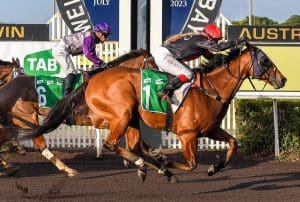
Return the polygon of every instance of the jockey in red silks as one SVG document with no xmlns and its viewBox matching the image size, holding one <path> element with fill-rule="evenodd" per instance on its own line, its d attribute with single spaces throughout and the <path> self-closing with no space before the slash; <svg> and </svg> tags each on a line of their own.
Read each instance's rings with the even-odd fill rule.
<svg viewBox="0 0 300 202">
<path fill-rule="evenodd" d="M 211 52 L 216 52 L 224 50 L 236 45 L 241 42 L 237 41 L 231 41 L 218 43 L 219 40 L 222 39 L 222 32 L 215 24 L 209 24 L 203 27 L 203 31 L 176 35 L 166 40 L 164 44 L 152 53 L 156 63 L 160 71 L 166 72 L 172 75 L 176 76 L 168 82 L 165 88 L 162 89 L 158 94 L 160 97 L 165 98 L 169 95 L 171 96 L 174 90 L 179 88 L 185 83 L 193 80 L 194 75 L 190 68 L 184 62 L 192 60 L 197 58 L 201 55 L 208 59 L 212 58 L 214 54 Z"/>
<path fill-rule="evenodd" d="M 107 64 L 97 57 L 96 50 L 96 44 L 103 43 L 106 41 L 111 34 L 111 30 L 109 26 L 104 22 L 95 25 L 92 31 L 82 32 L 75 33 L 64 37 L 60 43 L 55 46 L 52 50 L 53 57 L 55 58 L 60 65 L 61 69 L 60 73 L 54 76 L 65 78 L 64 91 L 64 96 L 69 94 L 72 90 L 72 85 L 74 81 L 76 72 L 77 72 L 72 61 L 71 56 L 79 55 L 84 54 L 86 58 L 88 58 L 94 65 L 94 67 L 101 68 L 106 68 Z"/>
</svg>

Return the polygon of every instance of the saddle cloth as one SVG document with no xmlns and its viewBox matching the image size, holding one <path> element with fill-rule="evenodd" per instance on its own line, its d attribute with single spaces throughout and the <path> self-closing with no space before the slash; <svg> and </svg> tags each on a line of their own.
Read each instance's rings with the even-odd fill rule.
<svg viewBox="0 0 300 202">
<path fill-rule="evenodd" d="M 148 70 L 141 70 L 142 80 L 141 85 L 141 101 L 143 110 L 159 113 L 166 113 L 167 109 L 167 103 L 166 101 L 161 99 L 157 94 L 158 90 L 159 91 L 167 84 L 168 80 L 168 75 L 165 73 L 157 71 L 146 69 Z M 177 110 L 178 110 L 189 90 L 191 86 L 191 83 L 185 83 L 185 84 L 175 91 L 171 99 L 172 102 L 171 107 L 174 114 Z"/>
<path fill-rule="evenodd" d="M 35 76 L 35 88 L 38 94 L 38 98 L 39 104 L 42 107 L 47 108 L 51 108 L 62 98 L 64 87 L 63 89 L 64 84 L 64 80 L 62 78 L 50 76 L 38 75 L 39 76 Z M 83 78 L 81 74 L 77 74 L 72 86 L 73 90 L 77 88 L 82 84 L 83 80 Z"/>
</svg>

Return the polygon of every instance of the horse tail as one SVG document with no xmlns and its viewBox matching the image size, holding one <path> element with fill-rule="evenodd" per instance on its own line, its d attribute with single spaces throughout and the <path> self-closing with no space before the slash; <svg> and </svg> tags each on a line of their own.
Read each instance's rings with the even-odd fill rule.
<svg viewBox="0 0 300 202">
<path fill-rule="evenodd" d="M 21 139 L 30 139 L 38 137 L 45 133 L 48 133 L 54 130 L 59 127 L 59 126 L 71 112 L 72 108 L 76 105 L 77 105 L 81 104 L 85 102 L 84 95 L 88 82 L 84 82 L 83 84 L 74 91 L 69 94 L 69 95 L 62 98 L 50 111 L 46 118 L 44 119 L 42 124 L 37 128 L 35 130 L 31 135 L 27 136 L 23 136 Z"/>
</svg>

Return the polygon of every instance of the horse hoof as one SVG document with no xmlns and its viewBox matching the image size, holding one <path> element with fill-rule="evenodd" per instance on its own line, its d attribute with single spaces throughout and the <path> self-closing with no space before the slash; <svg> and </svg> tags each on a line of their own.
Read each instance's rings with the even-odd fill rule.
<svg viewBox="0 0 300 202">
<path fill-rule="evenodd" d="M 208 176 L 212 176 L 213 175 L 217 172 L 216 167 L 217 166 L 211 165 L 210 165 L 208 169 Z"/>
<path fill-rule="evenodd" d="M 157 160 L 162 158 L 162 154 L 161 150 L 157 149 L 151 149 L 153 150 L 149 151 L 149 155 L 153 158 Z"/>
<path fill-rule="evenodd" d="M 98 160 L 103 160 L 103 155 L 97 155 L 96 158 Z"/>
<path fill-rule="evenodd" d="M 143 182 L 145 181 L 147 174 L 147 172 L 140 169 L 138 169 L 137 173 L 140 180 Z"/>
<path fill-rule="evenodd" d="M 124 159 L 123 162 L 123 164 L 125 168 L 129 168 L 130 164 L 130 162 Z"/>
<path fill-rule="evenodd" d="M 18 150 L 17 153 L 21 155 L 25 155 L 26 153 L 26 151 L 24 150 Z"/>
<path fill-rule="evenodd" d="M 170 176 L 172 177 L 168 177 L 168 181 L 171 183 L 178 183 L 179 181 L 177 177 L 175 176 Z"/>
<path fill-rule="evenodd" d="M 3 178 L 8 176 L 8 174 L 4 172 L 0 172 L 0 178 Z"/>
<path fill-rule="evenodd" d="M 78 172 L 77 171 L 72 169 L 73 170 L 68 171 L 67 173 L 68 177 L 74 177 L 78 175 L 80 173 Z"/>
<path fill-rule="evenodd" d="M 0 176 L 1 177 L 13 176 L 20 168 L 20 166 L 14 166 L 11 164 L 10 164 L 5 168 L 4 167 L 3 171 L 1 171 Z"/>
</svg>

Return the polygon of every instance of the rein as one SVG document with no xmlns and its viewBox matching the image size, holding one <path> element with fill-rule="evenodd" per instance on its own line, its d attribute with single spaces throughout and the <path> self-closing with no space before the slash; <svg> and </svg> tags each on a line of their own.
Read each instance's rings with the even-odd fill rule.
<svg viewBox="0 0 300 202">
<path fill-rule="evenodd" d="M 216 90 L 214 86 L 210 80 L 206 75 L 206 73 L 204 73 L 199 75 L 200 77 L 204 74 L 206 77 L 208 83 L 211 88 L 213 89 L 214 93 L 209 91 L 209 90 L 205 88 L 200 84 L 198 87 L 200 91 L 201 91 L 209 97 L 218 101 L 222 103 L 227 103 L 228 101 L 220 96 L 218 91 Z M 202 79 L 201 81 L 203 81 Z"/>
<path fill-rule="evenodd" d="M 252 79 L 258 78 L 261 80 L 267 80 L 270 82 L 276 82 L 276 76 L 277 68 L 274 68 L 274 73 L 271 78 L 268 72 L 268 65 L 270 61 L 269 58 L 265 58 L 263 57 L 268 57 L 261 50 L 255 47 L 254 48 L 249 50 L 251 46 L 250 44 L 246 42 L 246 45 L 249 52 L 250 52 L 251 62 L 250 66 L 248 68 L 249 70 L 253 69 L 253 75 Z M 241 61 L 242 47 L 244 46 L 239 46 L 239 56 L 238 61 L 239 59 L 237 76 L 230 71 L 228 63 L 227 64 L 223 64 L 223 67 L 228 71 L 229 75 L 238 80 L 238 81 L 232 93 L 229 97 L 228 99 L 222 98 L 219 93 L 215 88 L 212 83 L 207 76 L 206 76 L 208 84 L 214 92 L 212 93 L 207 89 L 205 89 L 201 84 L 199 88 L 199 89 L 208 96 L 222 103 L 229 103 L 237 92 L 239 88 L 238 87 L 240 86 L 240 82 L 247 78 L 248 78 L 249 81 L 254 91 L 258 91 L 257 90 L 253 82 L 250 77 L 249 73 L 244 77 L 241 76 Z M 266 81 L 261 91 L 262 91 L 266 88 L 267 83 Z M 256 77 L 256 75 L 257 71 L 258 73 Z"/>
<path fill-rule="evenodd" d="M 222 98 L 219 93 L 214 86 L 208 77 L 205 75 L 208 75 L 204 73 L 204 74 L 206 77 L 208 83 L 211 88 L 213 89 L 214 93 L 212 93 L 207 89 L 205 88 L 201 85 L 200 84 L 198 88 L 201 90 L 199 91 L 201 91 L 209 97 L 218 101 L 224 104 L 228 103 L 232 100 L 233 96 L 232 95 L 236 95 L 235 94 L 238 90 L 237 84 L 231 96 L 230 95 L 229 99 Z M 223 64 L 224 67 L 229 74 L 231 76 L 239 81 L 246 79 L 241 77 L 240 65 L 240 61 L 242 50 L 242 46 L 240 46 L 239 49 L 239 57 L 238 74 L 237 76 L 232 73 L 229 69 L 228 66 L 229 68 L 228 64 Z M 253 62 L 252 65 L 250 66 L 253 66 Z"/>
</svg>

